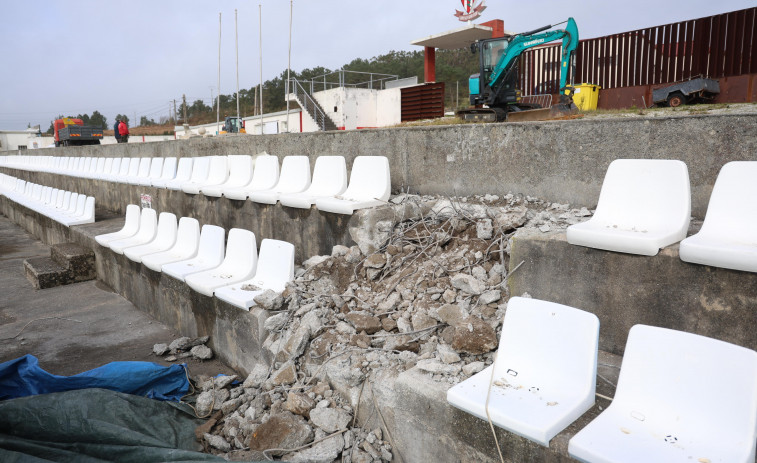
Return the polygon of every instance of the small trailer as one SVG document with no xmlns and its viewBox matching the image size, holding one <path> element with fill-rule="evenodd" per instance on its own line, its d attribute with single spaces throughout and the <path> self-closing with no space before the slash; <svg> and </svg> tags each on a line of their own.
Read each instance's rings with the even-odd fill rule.
<svg viewBox="0 0 757 463">
<path fill-rule="evenodd" d="M 693 102 L 700 101 L 711 101 L 720 91 L 719 84 L 717 80 L 702 77 L 698 77 L 686 81 L 680 82 L 660 88 L 652 90 L 652 102 L 657 105 L 662 106 L 676 107 Z"/>
</svg>

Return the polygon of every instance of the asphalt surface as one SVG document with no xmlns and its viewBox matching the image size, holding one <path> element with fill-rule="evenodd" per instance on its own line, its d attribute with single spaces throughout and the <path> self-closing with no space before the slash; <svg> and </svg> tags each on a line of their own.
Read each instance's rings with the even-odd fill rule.
<svg viewBox="0 0 757 463">
<path fill-rule="evenodd" d="M 168 343 L 182 335 L 157 321 L 96 280 L 36 291 L 24 275 L 23 260 L 32 257 L 49 256 L 50 248 L 0 214 L 0 363 L 29 354 L 36 356 L 42 368 L 51 373 L 61 375 L 72 375 L 115 361 L 147 361 L 165 365 L 171 364 L 152 354 L 153 344 Z M 204 361 L 185 359 L 192 376 L 200 375 L 234 374 L 233 370 L 217 360 Z"/>
</svg>

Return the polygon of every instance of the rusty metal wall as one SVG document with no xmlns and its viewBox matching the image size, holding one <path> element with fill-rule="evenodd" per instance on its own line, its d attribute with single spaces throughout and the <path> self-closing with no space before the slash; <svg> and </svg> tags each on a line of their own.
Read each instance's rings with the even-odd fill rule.
<svg viewBox="0 0 757 463">
<path fill-rule="evenodd" d="M 401 122 L 444 117 L 444 101 L 445 87 L 443 82 L 439 82 L 402 88 L 401 91 Z"/>
<path fill-rule="evenodd" d="M 720 79 L 738 76 L 757 74 L 757 7 L 712 16 L 669 24 L 597 38 L 581 40 L 576 51 L 576 83 L 584 82 L 598 85 L 604 90 L 600 95 L 600 107 L 605 107 L 601 99 L 603 94 L 613 102 L 628 101 L 641 93 L 633 88 L 654 86 L 688 79 L 699 75 Z M 549 45 L 525 52 L 519 61 L 520 87 L 524 95 L 559 92 L 559 62 L 561 45 Z M 732 86 L 726 93 L 732 97 L 726 101 L 756 101 L 749 85 L 740 85 L 741 91 Z M 624 89 L 624 92 L 606 92 L 611 89 Z M 743 81 L 749 83 L 751 78 Z"/>
</svg>

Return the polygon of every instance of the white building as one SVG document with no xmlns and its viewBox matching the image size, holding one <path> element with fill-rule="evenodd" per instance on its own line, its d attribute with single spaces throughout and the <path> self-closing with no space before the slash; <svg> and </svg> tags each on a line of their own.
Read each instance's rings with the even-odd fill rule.
<svg viewBox="0 0 757 463">
<path fill-rule="evenodd" d="M 11 151 L 31 149 L 46 148 L 54 144 L 54 138 L 51 136 L 44 136 L 40 133 L 38 128 L 32 128 L 23 130 L 0 130 L 0 151 Z"/>
</svg>

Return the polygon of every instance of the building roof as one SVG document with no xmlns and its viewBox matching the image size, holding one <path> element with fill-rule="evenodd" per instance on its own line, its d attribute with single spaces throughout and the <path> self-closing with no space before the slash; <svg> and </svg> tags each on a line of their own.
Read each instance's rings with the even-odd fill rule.
<svg viewBox="0 0 757 463">
<path fill-rule="evenodd" d="M 474 24 L 470 24 L 463 27 L 412 41 L 411 44 L 415 45 L 440 49 L 454 49 L 465 48 L 477 40 L 491 38 L 493 29 L 491 27 Z"/>
</svg>

